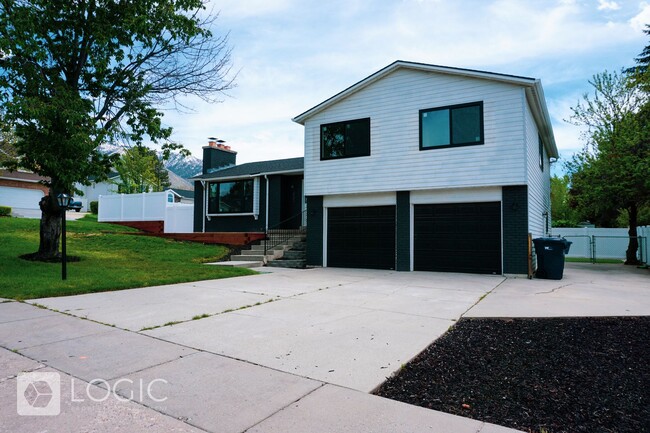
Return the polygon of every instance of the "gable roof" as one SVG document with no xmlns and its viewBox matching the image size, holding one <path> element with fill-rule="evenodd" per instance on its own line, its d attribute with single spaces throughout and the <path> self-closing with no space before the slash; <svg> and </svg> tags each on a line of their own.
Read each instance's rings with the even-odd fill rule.
<svg viewBox="0 0 650 433">
<path fill-rule="evenodd" d="M 303 172 L 304 168 L 304 157 L 298 157 L 296 158 L 283 159 L 266 161 L 252 162 L 225 168 L 212 172 L 193 177 L 192 180 L 208 180 L 227 179 L 242 178 L 268 174 L 295 173 Z"/>
<path fill-rule="evenodd" d="M 398 60 L 376 72 L 297 116 L 291 119 L 295 122 L 304 125 L 309 118 L 315 115 L 391 73 L 399 69 L 406 69 L 479 79 L 502 82 L 520 86 L 525 88 L 526 96 L 546 147 L 550 157 L 556 158 L 559 156 L 543 91 L 540 80 L 534 78 L 461 68 Z"/>
</svg>

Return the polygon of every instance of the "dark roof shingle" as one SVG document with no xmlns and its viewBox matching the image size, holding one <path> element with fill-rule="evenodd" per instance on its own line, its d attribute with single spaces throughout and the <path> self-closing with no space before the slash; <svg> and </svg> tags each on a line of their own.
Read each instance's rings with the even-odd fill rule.
<svg viewBox="0 0 650 433">
<path fill-rule="evenodd" d="M 304 157 L 293 158 L 267 161 L 252 162 L 221 169 L 216 171 L 193 177 L 192 180 L 208 180 L 243 177 L 265 173 L 277 173 L 299 171 L 304 170 Z"/>
</svg>

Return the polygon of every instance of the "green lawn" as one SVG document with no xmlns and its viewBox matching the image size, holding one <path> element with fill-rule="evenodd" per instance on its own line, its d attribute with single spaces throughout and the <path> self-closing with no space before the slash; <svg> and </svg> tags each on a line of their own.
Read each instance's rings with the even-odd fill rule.
<svg viewBox="0 0 650 433">
<path fill-rule="evenodd" d="M 67 255 L 79 256 L 80 261 L 67 264 L 67 281 L 61 281 L 61 264 L 24 261 L 18 256 L 37 251 L 39 242 L 39 219 L 0 218 L 0 298 L 27 299 L 78 294 L 228 277 L 254 274 L 256 272 L 246 269 L 203 265 L 202 263 L 219 260 L 229 252 L 224 246 L 172 241 L 162 238 L 125 234 L 136 230 L 120 226 L 98 223 L 90 216 L 80 220 L 67 222 Z"/>
<path fill-rule="evenodd" d="M 565 257 L 565 261 L 568 262 L 586 263 L 590 263 L 593 261 L 589 258 L 577 257 Z M 624 260 L 620 259 L 596 259 L 596 263 L 609 264 L 622 264 Z"/>
</svg>

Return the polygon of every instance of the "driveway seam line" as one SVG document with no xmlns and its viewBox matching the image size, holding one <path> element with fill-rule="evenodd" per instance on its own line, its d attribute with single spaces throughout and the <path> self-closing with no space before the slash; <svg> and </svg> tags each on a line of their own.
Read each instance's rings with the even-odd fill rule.
<svg viewBox="0 0 650 433">
<path fill-rule="evenodd" d="M 310 395 L 316 391 L 329 384 L 321 381 L 321 385 L 308 392 L 304 395 L 291 402 L 259 421 L 243 430 L 242 433 L 246 433 L 251 429 L 259 425 L 265 421 L 291 406 L 302 400 Z"/>
<path fill-rule="evenodd" d="M 464 312 L 460 315 L 459 320 L 463 318 L 468 312 L 481 302 L 494 291 L 509 279 L 507 277 L 503 277 L 502 281 L 501 281 L 495 286 L 487 292 L 485 294 L 481 295 L 479 299 Z"/>
</svg>

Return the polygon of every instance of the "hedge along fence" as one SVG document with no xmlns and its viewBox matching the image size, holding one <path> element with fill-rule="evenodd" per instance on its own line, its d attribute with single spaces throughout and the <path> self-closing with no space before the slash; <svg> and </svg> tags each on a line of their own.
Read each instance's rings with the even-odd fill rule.
<svg viewBox="0 0 650 433">
<path fill-rule="evenodd" d="M 10 216 L 12 211 L 12 208 L 7 206 L 0 206 L 0 217 L 3 216 Z"/>
<path fill-rule="evenodd" d="M 89 208 L 91 213 L 94 214 L 98 214 L 98 201 L 91 201 L 89 204 Z"/>
</svg>

